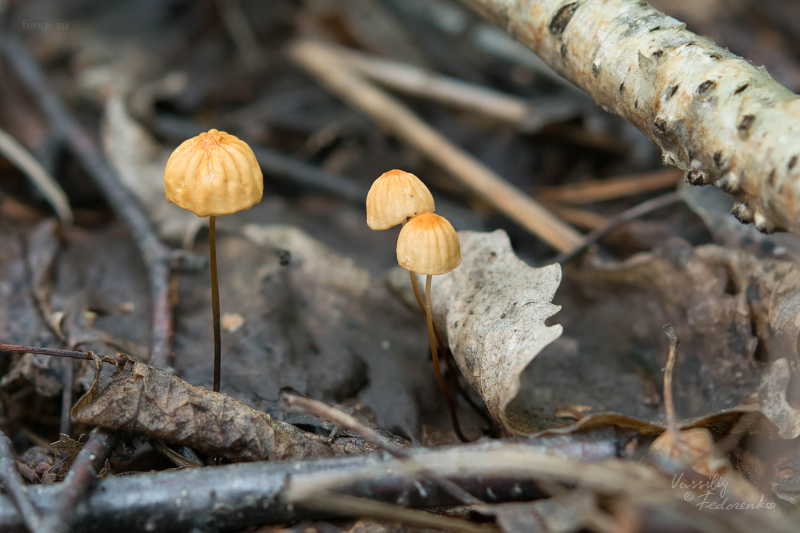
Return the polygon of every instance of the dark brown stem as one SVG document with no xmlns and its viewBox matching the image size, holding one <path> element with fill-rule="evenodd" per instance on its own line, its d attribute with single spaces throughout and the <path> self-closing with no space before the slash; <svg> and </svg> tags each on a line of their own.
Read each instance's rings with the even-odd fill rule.
<svg viewBox="0 0 800 533">
<path fill-rule="evenodd" d="M 211 216 L 209 223 L 209 245 L 211 281 L 212 318 L 213 322 L 214 348 L 214 377 L 213 392 L 220 392 L 221 368 L 221 352 L 220 329 L 220 316 L 219 297 L 215 237 L 215 216 Z"/>
<path fill-rule="evenodd" d="M 431 305 L 431 289 L 432 275 L 427 275 L 426 279 L 425 302 L 426 317 L 430 344 L 434 370 L 438 384 L 444 396 L 448 406 L 454 430 L 459 439 L 463 442 L 468 442 L 468 440 L 461 431 L 456 411 L 455 405 L 448 391 L 440 370 L 437 345 L 434 332 Z"/>
</svg>

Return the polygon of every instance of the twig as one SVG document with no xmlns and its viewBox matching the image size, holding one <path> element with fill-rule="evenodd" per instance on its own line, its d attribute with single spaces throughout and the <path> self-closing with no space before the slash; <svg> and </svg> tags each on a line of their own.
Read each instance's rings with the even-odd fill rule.
<svg viewBox="0 0 800 533">
<path fill-rule="evenodd" d="M 432 100 L 447 105 L 477 113 L 520 127 L 526 126 L 538 110 L 526 99 L 446 76 L 404 63 L 371 56 L 343 47 L 327 44 L 347 65 L 360 74 L 371 80 L 403 93 Z"/>
<path fill-rule="evenodd" d="M 295 494 L 294 498 L 291 503 L 296 503 L 308 508 L 327 512 L 332 514 L 359 517 L 364 516 L 446 531 L 452 531 L 470 533 L 484 533 L 500 530 L 496 527 L 491 525 L 477 525 L 462 519 L 442 516 L 419 510 L 410 509 L 382 502 L 324 491 L 304 495 Z"/>
<path fill-rule="evenodd" d="M 251 70 L 257 69 L 262 58 L 262 53 L 257 40 L 238 0 L 216 0 L 215 2 L 220 13 L 227 31 L 230 36 L 248 68 Z"/>
<path fill-rule="evenodd" d="M 72 392 L 74 376 L 74 370 L 73 361 L 67 359 L 61 360 L 63 372 L 62 387 L 60 424 L 59 433 L 64 434 L 70 434 L 72 429 L 70 416 L 70 412 L 72 404 Z"/>
<path fill-rule="evenodd" d="M 304 397 L 284 391 L 281 395 L 281 399 L 284 406 L 289 409 L 318 417 L 335 423 L 342 426 L 355 433 L 376 446 L 386 451 L 396 458 L 403 460 L 413 460 L 413 457 L 402 448 L 383 436 L 373 429 L 363 424 L 347 413 L 314 399 Z M 482 504 L 482 501 L 451 481 L 440 477 L 430 472 L 432 479 L 440 483 L 447 492 L 463 503 L 469 505 Z"/>
<path fill-rule="evenodd" d="M 662 170 L 607 179 L 590 181 L 545 188 L 541 189 L 536 196 L 541 202 L 559 202 L 573 204 L 585 204 L 632 196 L 648 192 L 654 192 L 670 187 L 674 187 L 684 175 L 677 169 Z"/>
<path fill-rule="evenodd" d="M 591 245 L 618 227 L 628 222 L 657 210 L 678 202 L 683 200 L 678 193 L 668 193 L 640 204 L 620 213 L 612 218 L 606 225 L 595 230 L 587 234 L 583 242 L 578 246 L 571 250 L 562 253 L 555 257 L 550 263 L 559 263 L 563 264 L 571 260 L 582 252 Z"/>
<path fill-rule="evenodd" d="M 37 160 L 18 142 L 4 130 L 0 129 L 0 152 L 23 172 L 34 184 L 54 210 L 63 223 L 71 225 L 74 219 L 66 193 Z"/>
<path fill-rule="evenodd" d="M 86 352 L 81 352 L 69 350 L 29 346 L 13 344 L 0 343 L 0 351 L 4 351 L 18 353 L 33 353 L 82 360 L 92 360 L 91 356 Z"/>
<path fill-rule="evenodd" d="M 0 482 L 5 490 L 9 495 L 12 503 L 24 521 L 25 525 L 31 533 L 49 533 L 51 524 L 34 505 L 31 495 L 20 476 L 11 442 L 0 428 Z"/>
<path fill-rule="evenodd" d="M 78 454 L 63 482 L 58 485 L 59 491 L 54 507 L 50 512 L 50 516 L 55 519 L 51 533 L 67 533 L 72 530 L 70 522 L 75 508 L 85 497 L 110 454 L 116 446 L 118 441 L 115 435 L 107 430 L 95 427 L 83 448 Z"/>
<path fill-rule="evenodd" d="M 54 503 L 48 514 L 49 525 L 46 531 L 54 533 L 67 533 L 70 529 L 70 523 L 76 505 L 86 494 L 106 460 L 117 444 L 117 439 L 110 431 L 100 428 L 95 428 L 81 451 L 76 458 L 63 482 L 58 485 L 59 489 L 58 495 L 54 496 Z M 0 351 L 6 351 L 22 353 L 37 353 L 55 356 L 66 357 L 65 362 L 71 364 L 70 359 L 90 360 L 91 356 L 87 353 L 58 349 L 41 348 L 26 346 L 0 343 Z"/>
<path fill-rule="evenodd" d="M 146 266 L 152 302 L 152 331 L 150 364 L 157 367 L 166 366 L 171 349 L 173 326 L 170 303 L 169 281 L 171 252 L 157 237 L 145 216 L 127 190 L 122 186 L 118 175 L 99 150 L 93 141 L 69 113 L 59 98 L 51 89 L 43 73 L 22 42 L 14 35 L 5 35 L 3 42 L 3 52 L 19 78 L 28 89 L 49 120 L 52 128 L 65 141 L 116 213 L 129 229 Z"/>
<path fill-rule="evenodd" d="M 800 115 L 799 97 L 772 79 L 766 71 L 686 29 L 683 23 L 638 0 L 573 1 L 555 0 L 462 0 L 536 53 L 557 72 L 587 92 L 607 110 L 629 121 L 662 149 L 663 162 L 685 171 L 691 184 L 712 184 L 737 197 L 736 216 L 743 222 L 753 222 L 760 231 L 789 230 L 800 233 L 800 139 L 796 133 Z"/>
<path fill-rule="evenodd" d="M 415 148 L 446 170 L 464 184 L 527 230 L 538 236 L 557 250 L 563 251 L 570 250 L 581 243 L 582 236 L 527 195 L 503 179 L 477 159 L 452 143 L 413 113 L 410 109 L 354 72 L 327 45 L 308 41 L 297 41 L 290 48 L 289 53 L 293 60 L 320 80 L 325 86 L 352 105 L 367 113 L 383 127 Z"/>
<path fill-rule="evenodd" d="M 252 525 L 283 523 L 298 519 L 298 514 L 281 499 L 298 476 L 316 476 L 327 473 L 337 478 L 339 486 L 353 479 L 353 474 L 371 472 L 371 478 L 350 488 L 350 495 L 375 498 L 394 503 L 408 502 L 409 507 L 434 508 L 458 503 L 453 497 L 442 491 L 434 481 L 392 475 L 404 462 L 384 454 L 362 454 L 322 460 L 285 462 L 258 462 L 126 476 L 108 477 L 97 480 L 95 487 L 75 508 L 73 527 L 77 530 L 149 531 L 153 532 L 201 530 L 242 530 Z M 534 442 L 510 441 L 481 442 L 434 450 L 421 449 L 412 452 L 420 470 L 428 469 L 458 480 L 468 491 L 487 495 L 487 500 L 495 502 L 532 499 L 543 495 L 530 475 L 537 470 L 529 465 L 523 473 L 518 467 L 528 464 L 527 457 L 542 457 L 535 464 L 569 456 L 584 461 L 614 458 L 628 440 L 621 431 L 610 429 L 588 434 L 545 437 Z M 12 533 L 20 530 L 23 521 L 5 496 L 0 496 L 0 530 Z M 29 487 L 39 507 L 46 512 L 56 504 L 58 486 L 38 485 Z M 493 459 L 514 450 L 520 451 L 512 457 L 522 462 L 509 476 L 507 471 L 493 471 Z M 472 462 L 472 469 L 456 465 L 467 461 Z M 464 452 L 469 452 L 463 461 L 457 460 Z M 562 463 L 553 461 L 554 469 Z"/>
<path fill-rule="evenodd" d="M 548 204 L 549 208 L 560 217 L 576 227 L 591 230 L 606 226 L 609 222 L 610 218 L 586 209 L 564 206 L 560 204 Z"/>
<path fill-rule="evenodd" d="M 676 330 L 672 324 L 665 324 L 664 329 L 669 341 L 670 348 L 664 374 L 663 396 L 667 430 L 671 433 L 676 443 L 680 442 L 680 434 L 675 409 L 673 394 L 673 374 L 680 343 Z"/>
</svg>

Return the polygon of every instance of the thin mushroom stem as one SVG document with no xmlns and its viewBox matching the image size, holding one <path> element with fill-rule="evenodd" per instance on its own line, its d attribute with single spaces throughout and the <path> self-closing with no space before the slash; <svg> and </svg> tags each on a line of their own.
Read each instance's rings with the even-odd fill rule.
<svg viewBox="0 0 800 533">
<path fill-rule="evenodd" d="M 491 428 L 492 422 L 488 415 L 472 400 L 464 389 L 459 381 L 458 374 L 453 360 L 453 356 L 448 353 L 448 349 L 443 340 L 435 323 L 433 325 L 434 335 L 439 346 L 441 346 L 443 351 L 443 358 L 447 366 L 450 373 L 451 380 L 457 391 L 477 414 L 485 420 Z M 416 275 L 413 271 L 409 271 L 412 287 L 421 311 L 427 315 L 426 308 L 420 292 L 417 280 Z"/>
<path fill-rule="evenodd" d="M 449 409 L 454 431 L 458 437 L 463 442 L 468 442 L 468 440 L 461 431 L 456 411 L 455 405 L 448 391 L 441 372 L 439 365 L 437 344 L 434 332 L 431 305 L 431 291 L 432 275 L 428 274 L 426 278 L 425 301 L 425 308 L 428 331 L 434 370 L 438 384 L 444 396 Z"/>
<path fill-rule="evenodd" d="M 213 323 L 214 347 L 214 377 L 213 392 L 220 392 L 221 370 L 221 352 L 220 329 L 220 317 L 219 296 L 217 267 L 215 237 L 215 216 L 210 216 L 209 227 L 209 244 L 211 283 L 212 317 Z"/>
</svg>

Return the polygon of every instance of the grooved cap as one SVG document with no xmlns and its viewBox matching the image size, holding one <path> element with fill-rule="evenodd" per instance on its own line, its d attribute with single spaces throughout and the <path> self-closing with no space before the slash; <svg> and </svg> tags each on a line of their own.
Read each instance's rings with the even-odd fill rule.
<svg viewBox="0 0 800 533">
<path fill-rule="evenodd" d="M 185 141 L 175 149 L 168 160 L 164 174 L 164 183 L 167 200 L 201 217 L 210 216 L 220 216 L 248 209 L 261 200 L 263 192 L 263 175 L 253 152 L 247 144 L 236 137 L 212 128 L 207 132 Z"/>
<path fill-rule="evenodd" d="M 391 170 L 381 175 L 374 183 L 369 190 L 366 202 L 367 216 L 367 225 L 374 230 L 383 230 L 392 227 L 405 221 L 407 217 L 412 217 L 421 213 L 433 212 L 435 208 L 433 197 L 427 187 L 413 174 L 400 170 Z"/>
<path fill-rule="evenodd" d="M 408 270 L 421 274 L 440 275 L 451 271 L 461 264 L 460 244 L 457 233 L 453 227 L 445 218 L 433 213 L 423 213 L 410 219 L 400 232 L 397 244 L 397 257 L 399 265 Z"/>
</svg>

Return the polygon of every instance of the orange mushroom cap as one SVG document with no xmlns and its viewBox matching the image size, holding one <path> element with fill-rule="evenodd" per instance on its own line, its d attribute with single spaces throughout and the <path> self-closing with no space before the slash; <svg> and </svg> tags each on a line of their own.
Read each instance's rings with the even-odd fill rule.
<svg viewBox="0 0 800 533">
<path fill-rule="evenodd" d="M 261 200 L 263 192 L 263 175 L 253 152 L 247 144 L 234 136 L 211 128 L 211 130 L 185 141 L 174 150 L 167 163 L 164 175 L 164 183 L 167 200 L 202 217 L 209 216 L 220 216 L 248 209 Z"/>
<path fill-rule="evenodd" d="M 379 177 L 370 188 L 366 201 L 367 217 L 368 226 L 374 230 L 382 230 L 387 229 L 403 222 L 408 218 L 422 213 L 435 211 L 434 200 L 429 190 L 419 178 L 412 174 L 401 170 L 390 170 Z"/>
<path fill-rule="evenodd" d="M 410 219 L 400 232 L 397 244 L 397 257 L 399 265 L 407 270 L 426 275 L 438 275 L 447 273 L 459 266 L 462 261 L 458 236 L 454 228 L 445 218 L 433 213 L 423 213 Z"/>
</svg>

